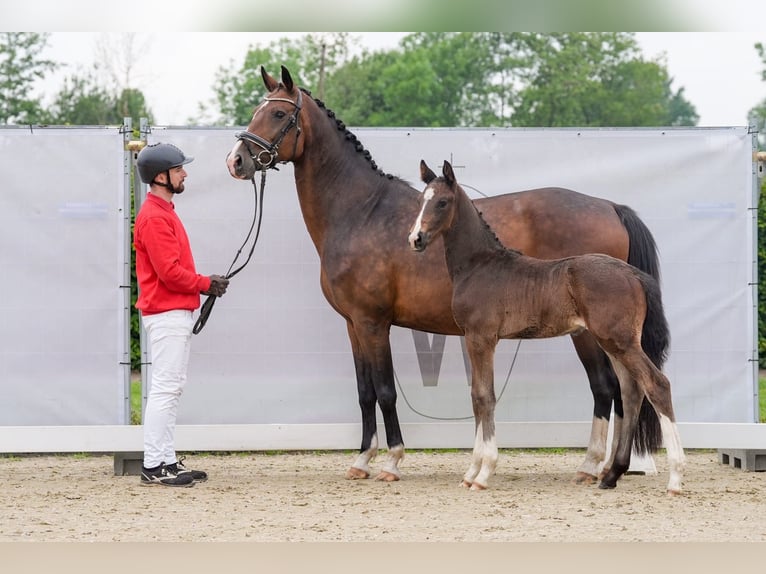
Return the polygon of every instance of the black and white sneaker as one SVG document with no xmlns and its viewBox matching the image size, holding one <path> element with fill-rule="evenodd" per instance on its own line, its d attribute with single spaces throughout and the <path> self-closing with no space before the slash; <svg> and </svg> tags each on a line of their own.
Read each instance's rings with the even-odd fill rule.
<svg viewBox="0 0 766 574">
<path fill-rule="evenodd" d="M 166 466 L 168 470 L 179 476 L 187 475 L 191 475 L 194 481 L 199 482 L 205 482 L 208 478 L 207 473 L 203 471 L 188 469 L 184 464 L 185 457 L 180 457 L 177 462 Z"/>
<path fill-rule="evenodd" d="M 158 485 L 176 487 L 190 487 L 194 485 L 194 478 L 189 474 L 179 474 L 173 471 L 163 463 L 157 467 L 149 469 L 142 467 L 141 480 L 141 485 L 148 486 Z"/>
</svg>

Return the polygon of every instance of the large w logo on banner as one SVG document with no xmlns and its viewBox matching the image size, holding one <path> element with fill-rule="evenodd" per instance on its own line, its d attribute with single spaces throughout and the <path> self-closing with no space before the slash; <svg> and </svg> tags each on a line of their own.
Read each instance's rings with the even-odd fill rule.
<svg viewBox="0 0 766 574">
<path fill-rule="evenodd" d="M 417 356 L 423 383 L 426 387 L 438 385 L 438 380 L 443 358 L 446 339 L 446 335 L 438 334 L 432 335 L 432 339 L 429 343 L 429 334 L 421 331 L 412 330 L 412 334 Z M 460 337 L 461 348 L 467 383 L 470 385 L 470 363 L 467 354 L 464 338 Z"/>
</svg>

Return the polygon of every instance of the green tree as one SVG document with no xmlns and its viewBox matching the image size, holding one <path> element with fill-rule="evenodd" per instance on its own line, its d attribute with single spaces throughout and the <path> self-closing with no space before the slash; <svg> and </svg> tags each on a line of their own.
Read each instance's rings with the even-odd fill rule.
<svg viewBox="0 0 766 574">
<path fill-rule="evenodd" d="M 632 33 L 580 33 L 550 34 L 526 33 L 519 36 L 526 67 L 519 71 L 524 87 L 519 94 L 519 99 L 512 116 L 512 125 L 549 127 L 572 126 L 658 126 L 695 125 L 698 119 L 695 109 L 683 96 L 683 89 L 674 92 L 671 87 L 672 82 L 664 65 L 659 62 L 644 60 Z"/>
<path fill-rule="evenodd" d="M 347 59 L 351 40 L 346 32 L 323 34 L 309 34 L 294 40 L 283 38 L 273 42 L 264 48 L 250 46 L 242 63 L 238 68 L 233 61 L 229 67 L 220 67 L 217 72 L 213 88 L 220 115 L 217 122 L 232 125 L 246 125 L 250 120 L 254 109 L 263 97 L 264 88 L 260 73 L 261 65 L 271 74 L 279 78 L 281 64 L 288 68 L 294 81 L 299 85 L 313 89 L 315 96 L 322 98 L 325 77 L 341 63 Z M 205 113 L 205 105 L 199 107 L 201 113 Z"/>
<path fill-rule="evenodd" d="M 63 85 L 44 114 L 46 123 L 61 125 L 121 125 L 125 117 L 132 117 L 134 125 L 138 125 L 141 117 L 146 117 L 151 121 L 152 115 L 146 104 L 143 94 L 138 90 L 124 87 L 119 94 L 112 94 L 100 84 L 93 74 L 75 75 L 65 78 Z"/>
<path fill-rule="evenodd" d="M 672 90 L 672 81 L 663 63 L 644 60 L 633 35 L 626 33 L 577 33 L 555 34 L 482 32 L 478 33 L 423 32 L 405 36 L 397 48 L 388 51 L 364 52 L 329 72 L 326 90 L 329 105 L 348 125 L 433 127 L 441 126 L 605 126 L 694 125 L 698 119 L 693 106 L 684 98 L 683 89 Z"/>
<path fill-rule="evenodd" d="M 448 105 L 441 105 L 435 108 L 431 105 L 439 91 L 437 80 L 423 54 L 419 52 L 382 52 L 365 56 L 364 60 L 356 58 L 333 74 L 327 86 L 327 96 L 333 108 L 347 125 L 362 126 L 438 126 L 449 117 Z"/>
<path fill-rule="evenodd" d="M 486 83 L 493 69 L 491 51 L 486 48 L 489 34 L 455 33 L 413 33 L 403 38 L 398 49 L 370 53 L 366 51 L 335 71 L 328 80 L 327 94 L 333 108 L 349 125 L 430 127 L 476 125 L 476 119 L 484 119 L 489 90 Z"/>
<path fill-rule="evenodd" d="M 113 122 L 113 107 L 108 94 L 104 89 L 95 84 L 90 76 L 73 76 L 66 77 L 62 86 L 47 111 L 48 123 L 60 125 L 105 125 Z"/>
<path fill-rule="evenodd" d="M 41 54 L 47 44 L 48 34 L 17 32 L 0 32 L 0 124 L 20 123 L 18 124 L 39 123 L 44 114 L 39 98 L 33 96 L 32 91 L 36 80 L 44 78 L 46 74 L 56 69 L 57 64 L 50 60 L 41 58 Z"/>
</svg>

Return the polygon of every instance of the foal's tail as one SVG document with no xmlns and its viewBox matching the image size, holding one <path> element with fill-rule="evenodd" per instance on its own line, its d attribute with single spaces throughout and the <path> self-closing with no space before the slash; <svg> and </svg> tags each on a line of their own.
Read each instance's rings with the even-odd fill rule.
<svg viewBox="0 0 766 574">
<path fill-rule="evenodd" d="M 642 349 L 658 369 L 662 369 L 667 357 L 669 342 L 669 332 L 663 309 L 659 286 L 660 272 L 658 250 L 653 236 L 648 228 L 632 208 L 624 205 L 614 204 L 614 208 L 629 237 L 629 252 L 627 262 L 652 277 L 655 281 L 643 280 L 647 301 L 647 313 L 642 334 Z M 632 447 L 640 455 L 658 451 L 662 444 L 662 434 L 659 419 L 656 412 L 644 396 Z"/>
</svg>

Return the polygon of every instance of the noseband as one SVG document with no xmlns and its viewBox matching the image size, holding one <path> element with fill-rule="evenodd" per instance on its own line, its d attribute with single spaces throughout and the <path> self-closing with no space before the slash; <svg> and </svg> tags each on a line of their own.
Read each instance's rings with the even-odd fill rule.
<svg viewBox="0 0 766 574">
<path fill-rule="evenodd" d="M 234 135 L 246 148 L 252 160 L 260 164 L 262 170 L 274 167 L 279 147 L 285 137 L 294 126 L 297 130 L 295 142 L 295 148 L 297 148 L 298 137 L 301 135 L 301 128 L 298 122 L 299 115 L 302 108 L 302 94 L 299 88 L 296 102 L 286 98 L 265 98 L 264 102 L 271 102 L 278 101 L 290 103 L 294 106 L 294 110 L 288 119 L 287 123 L 283 126 L 273 143 L 268 141 L 261 137 L 246 130 L 238 132 Z M 255 144 L 262 149 L 254 154 L 250 144 Z"/>
</svg>

